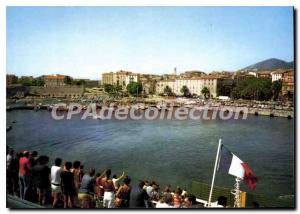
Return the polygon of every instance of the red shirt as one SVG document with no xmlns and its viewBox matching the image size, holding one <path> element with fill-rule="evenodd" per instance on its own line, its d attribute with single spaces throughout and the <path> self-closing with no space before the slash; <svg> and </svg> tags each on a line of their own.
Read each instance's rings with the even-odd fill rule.
<svg viewBox="0 0 300 214">
<path fill-rule="evenodd" d="M 28 158 L 24 157 L 21 157 L 19 161 L 19 173 L 23 175 L 24 177 L 24 175 L 28 175 L 28 171 L 27 173 L 25 166 L 30 169 L 31 167 L 31 165 Z"/>
</svg>

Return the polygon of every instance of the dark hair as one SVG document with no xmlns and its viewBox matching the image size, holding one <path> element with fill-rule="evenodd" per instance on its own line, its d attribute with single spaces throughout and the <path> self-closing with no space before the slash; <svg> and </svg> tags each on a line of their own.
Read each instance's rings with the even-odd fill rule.
<svg viewBox="0 0 300 214">
<path fill-rule="evenodd" d="M 79 168 L 81 164 L 80 161 L 74 161 L 73 164 L 73 168 L 78 169 Z"/>
<path fill-rule="evenodd" d="M 170 185 L 167 185 L 164 190 L 164 192 L 168 192 L 167 193 L 171 192 Z"/>
<path fill-rule="evenodd" d="M 144 188 L 142 187 L 146 184 L 145 183 L 144 181 L 140 181 L 139 183 L 139 187 Z"/>
<path fill-rule="evenodd" d="M 23 158 L 23 154 L 24 153 L 20 152 L 16 154 L 16 155 L 19 160 L 22 156 Z"/>
<path fill-rule="evenodd" d="M 152 181 L 151 183 L 151 187 L 153 185 L 157 185 L 155 181 Z"/>
<path fill-rule="evenodd" d="M 182 194 L 182 189 L 179 187 L 178 186 L 175 192 L 176 193 L 180 195 Z"/>
<path fill-rule="evenodd" d="M 95 169 L 93 168 L 91 168 L 89 172 L 89 174 L 92 178 L 95 174 Z"/>
<path fill-rule="evenodd" d="M 107 169 L 105 173 L 107 178 L 109 178 L 111 174 L 111 170 L 109 169 Z"/>
<path fill-rule="evenodd" d="M 32 157 L 37 157 L 38 153 L 37 151 L 33 151 L 31 154 Z"/>
<path fill-rule="evenodd" d="M 190 201 L 192 205 L 196 204 L 196 197 L 194 195 L 190 194 L 187 196 L 187 197 L 189 201 Z"/>
<path fill-rule="evenodd" d="M 10 155 L 13 155 L 14 154 L 14 150 L 12 149 L 10 149 L 9 152 Z"/>
<path fill-rule="evenodd" d="M 130 177 L 126 176 L 123 180 L 124 184 L 129 185 L 131 181 Z"/>
<path fill-rule="evenodd" d="M 55 164 L 55 166 L 61 166 L 62 160 L 61 158 L 56 158 L 54 162 Z"/>
<path fill-rule="evenodd" d="M 65 163 L 65 168 L 68 170 L 70 170 L 72 166 L 72 163 L 68 161 Z"/>
<path fill-rule="evenodd" d="M 162 197 L 163 201 L 164 202 L 168 204 L 171 204 L 172 200 L 172 196 L 170 195 L 165 195 Z"/>
<path fill-rule="evenodd" d="M 84 167 L 84 165 L 80 165 L 80 169 L 83 169 Z"/>
<path fill-rule="evenodd" d="M 96 177 L 98 177 L 102 174 L 98 173 L 97 172 Z"/>
<path fill-rule="evenodd" d="M 219 205 L 221 205 L 225 207 L 227 206 L 227 197 L 223 196 L 218 197 L 218 201 L 217 199 Z"/>
<path fill-rule="evenodd" d="M 49 161 L 49 157 L 44 155 L 42 155 L 38 157 L 37 162 L 40 164 L 47 164 Z"/>
<path fill-rule="evenodd" d="M 117 175 L 115 174 L 111 177 L 116 178 L 117 178 Z"/>
</svg>

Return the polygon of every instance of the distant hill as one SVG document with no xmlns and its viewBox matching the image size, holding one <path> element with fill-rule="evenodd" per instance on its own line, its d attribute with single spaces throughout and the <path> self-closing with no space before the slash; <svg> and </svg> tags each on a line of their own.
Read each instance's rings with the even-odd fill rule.
<svg viewBox="0 0 300 214">
<path fill-rule="evenodd" d="M 269 59 L 268 59 L 246 67 L 240 70 L 250 69 L 265 70 L 269 70 L 284 69 L 289 69 L 294 67 L 294 62 L 287 62 L 279 59 L 273 58 Z"/>
</svg>

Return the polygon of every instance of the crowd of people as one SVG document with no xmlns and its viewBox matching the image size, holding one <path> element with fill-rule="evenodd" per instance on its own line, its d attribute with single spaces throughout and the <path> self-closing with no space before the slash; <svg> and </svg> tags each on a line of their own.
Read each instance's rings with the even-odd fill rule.
<svg viewBox="0 0 300 214">
<path fill-rule="evenodd" d="M 80 161 L 64 161 L 60 158 L 55 159 L 53 165 L 49 168 L 49 157 L 44 155 L 39 156 L 37 152 L 24 151 L 17 153 L 11 148 L 7 148 L 7 190 L 9 194 L 16 195 L 22 199 L 37 203 L 43 206 L 55 208 L 200 208 L 204 206 L 197 202 L 195 196 L 178 187 L 171 189 L 171 185 L 161 189 L 158 183 L 154 181 L 141 180 L 136 184 L 131 184 L 131 178 L 123 172 L 123 174 L 119 176 L 112 174 L 110 169 L 106 169 L 102 172 L 96 173 L 94 168 L 86 170 Z"/>
</svg>

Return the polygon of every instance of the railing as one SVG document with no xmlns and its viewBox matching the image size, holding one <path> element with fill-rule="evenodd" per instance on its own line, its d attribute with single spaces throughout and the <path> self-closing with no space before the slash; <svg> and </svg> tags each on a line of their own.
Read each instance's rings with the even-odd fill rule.
<svg viewBox="0 0 300 214">
<path fill-rule="evenodd" d="M 277 198 L 248 193 L 246 193 L 245 196 L 244 206 L 243 207 L 247 208 L 251 208 L 252 206 L 252 202 L 257 202 L 262 209 L 262 207 L 269 208 L 293 208 L 295 207 L 295 203 L 292 199 L 286 200 L 282 200 Z M 192 185 L 191 192 L 194 195 L 198 198 L 205 200 L 207 200 L 209 195 L 210 187 L 210 185 L 203 183 L 195 181 L 192 181 Z M 212 202 L 217 201 L 218 197 L 223 196 L 227 197 L 227 204 L 229 207 L 233 207 L 234 203 L 234 196 L 235 195 L 231 194 L 231 189 L 217 186 L 214 186 L 214 189 L 212 197 Z"/>
</svg>

